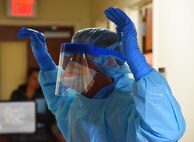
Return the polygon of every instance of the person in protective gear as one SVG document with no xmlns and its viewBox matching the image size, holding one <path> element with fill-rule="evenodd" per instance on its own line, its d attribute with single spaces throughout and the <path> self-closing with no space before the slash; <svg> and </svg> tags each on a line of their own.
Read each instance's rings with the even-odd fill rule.
<svg viewBox="0 0 194 142">
<path fill-rule="evenodd" d="M 42 88 L 49 108 L 55 116 L 59 127 L 67 142 L 144 142 L 174 142 L 179 140 L 182 136 L 185 130 L 185 122 L 180 109 L 179 105 L 173 96 L 170 88 L 165 78 L 154 69 L 149 66 L 141 52 L 138 46 L 137 35 L 134 24 L 126 14 L 120 9 L 111 7 L 105 10 L 106 17 L 117 25 L 117 34 L 107 29 L 99 28 L 88 28 L 76 32 L 72 39 L 72 44 L 66 44 L 61 46 L 65 48 L 64 56 L 60 56 L 60 60 L 59 67 L 55 65 L 47 50 L 45 36 L 41 33 L 31 29 L 23 28 L 19 31 L 18 38 L 31 37 L 32 50 L 41 70 L 39 76 L 39 81 Z M 91 72 L 92 81 L 86 85 L 90 86 L 88 90 L 85 88 L 79 89 L 70 83 L 66 82 L 64 78 L 72 75 L 82 77 L 80 74 L 86 74 L 85 70 Z M 73 56 L 81 56 L 83 57 L 79 61 Z M 76 70 L 68 68 L 72 67 L 76 67 Z M 134 78 L 130 78 L 132 73 Z M 95 77 L 97 73 L 99 76 Z M 85 57 L 84 61 L 81 60 Z M 67 58 L 69 60 L 63 60 Z"/>
</svg>

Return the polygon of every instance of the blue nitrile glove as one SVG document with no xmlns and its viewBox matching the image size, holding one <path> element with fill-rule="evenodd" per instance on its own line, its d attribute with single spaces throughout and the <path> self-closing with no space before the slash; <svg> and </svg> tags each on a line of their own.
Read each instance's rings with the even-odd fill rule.
<svg viewBox="0 0 194 142">
<path fill-rule="evenodd" d="M 116 24 L 117 28 L 118 39 L 122 41 L 121 42 L 123 46 L 122 53 L 127 57 L 127 61 L 130 68 L 134 76 L 135 80 L 138 80 L 146 75 L 152 71 L 152 69 L 146 61 L 146 60 L 143 54 L 142 54 L 138 45 L 137 34 L 134 24 L 131 20 L 123 11 L 118 8 L 113 8 L 111 7 L 107 9 L 104 12 L 108 19 L 112 21 L 112 22 Z"/>
<path fill-rule="evenodd" d="M 44 35 L 43 34 L 43 33 L 36 31 L 32 29 L 26 28 L 21 28 L 19 31 L 18 35 L 16 36 L 20 39 L 23 38 L 30 37 L 31 41 L 31 43 L 32 51 L 37 62 L 41 70 L 45 71 L 55 69 L 56 66 L 54 62 L 48 52 L 46 43 L 46 39 Z"/>
</svg>

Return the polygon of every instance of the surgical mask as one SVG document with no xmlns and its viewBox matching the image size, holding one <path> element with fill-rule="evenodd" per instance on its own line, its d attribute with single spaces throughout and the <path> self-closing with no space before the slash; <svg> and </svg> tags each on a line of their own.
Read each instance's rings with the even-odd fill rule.
<svg viewBox="0 0 194 142">
<path fill-rule="evenodd" d="M 92 69 L 89 69 L 89 72 L 88 73 L 84 75 L 70 76 L 64 76 L 61 80 L 61 82 L 65 87 L 70 88 L 77 92 L 81 94 L 82 93 L 87 92 L 92 86 L 94 82 L 94 79 L 93 79 L 96 73 L 97 72 Z"/>
</svg>

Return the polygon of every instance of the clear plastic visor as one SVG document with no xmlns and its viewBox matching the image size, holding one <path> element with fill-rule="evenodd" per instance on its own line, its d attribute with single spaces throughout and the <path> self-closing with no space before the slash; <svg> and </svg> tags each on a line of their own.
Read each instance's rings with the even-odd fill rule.
<svg viewBox="0 0 194 142">
<path fill-rule="evenodd" d="M 67 94 L 65 92 L 70 89 L 77 92 L 78 93 L 82 94 L 87 94 L 87 92 L 91 89 L 93 84 L 95 80 L 95 77 L 97 73 L 103 74 L 103 70 L 104 68 L 109 69 L 118 67 L 118 63 L 115 61 L 120 59 L 115 59 L 115 57 L 110 55 L 100 55 L 89 53 L 85 53 L 81 51 L 71 52 L 67 46 L 62 45 L 60 55 L 57 79 L 56 89 L 55 94 L 58 95 L 63 95 Z M 79 50 L 83 48 L 81 47 L 77 47 Z M 121 59 L 120 62 L 122 62 L 123 63 Z"/>
</svg>

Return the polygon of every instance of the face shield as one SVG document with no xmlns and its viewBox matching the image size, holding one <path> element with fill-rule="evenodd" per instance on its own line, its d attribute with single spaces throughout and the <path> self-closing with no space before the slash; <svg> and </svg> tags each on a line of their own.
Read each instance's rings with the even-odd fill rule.
<svg viewBox="0 0 194 142">
<path fill-rule="evenodd" d="M 118 52 L 111 49 L 102 48 L 90 45 L 84 44 L 78 44 L 64 43 L 61 47 L 59 63 L 57 79 L 55 95 L 65 95 L 67 91 L 74 91 L 78 93 L 83 95 L 87 93 L 92 87 L 94 83 L 96 74 L 102 74 L 108 76 L 109 76 L 108 71 L 109 70 L 114 70 L 112 69 L 120 70 L 122 65 L 125 64 L 126 59 Z"/>
</svg>

